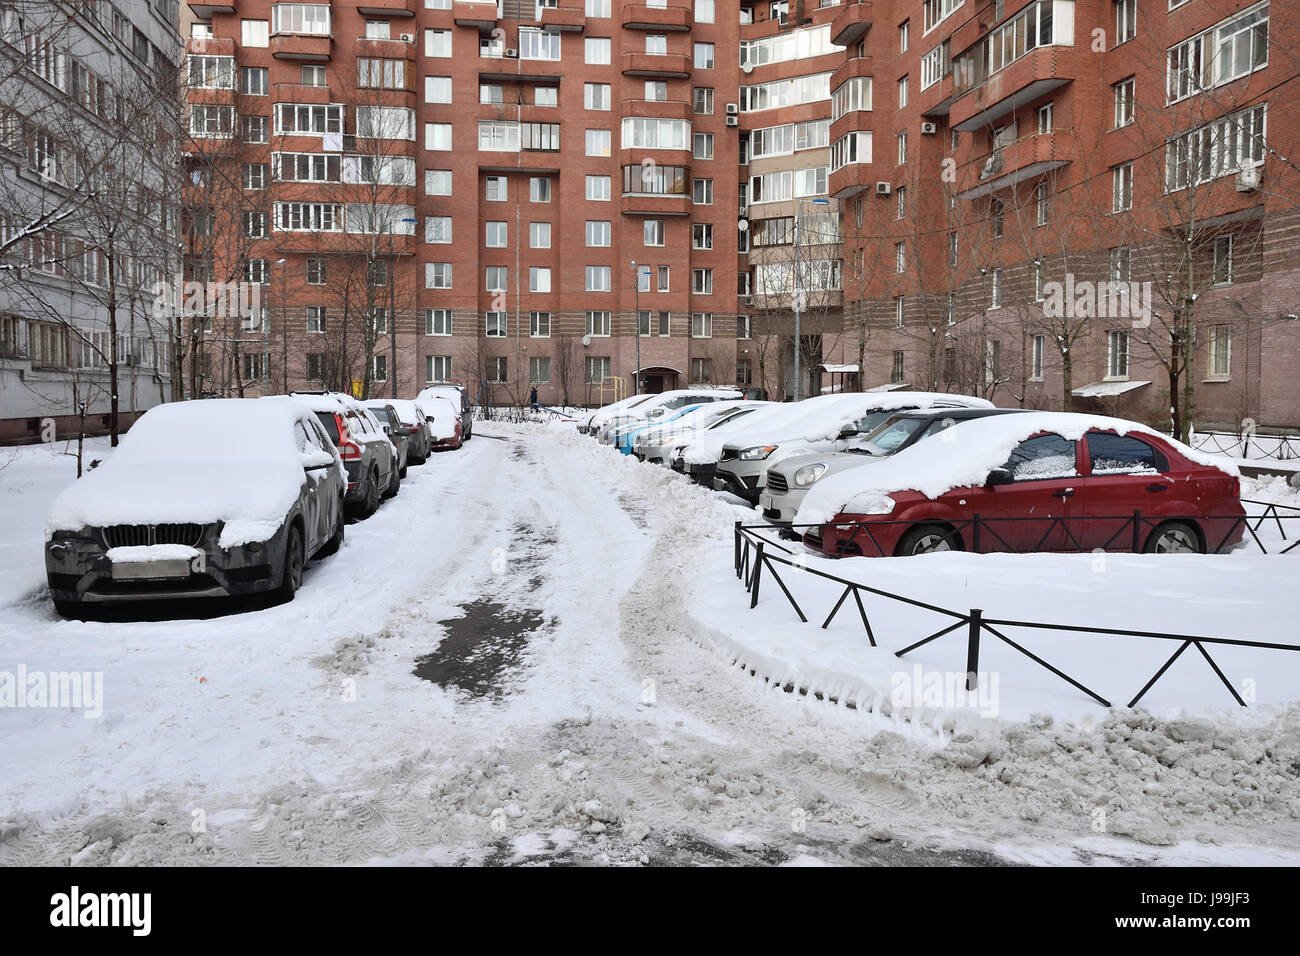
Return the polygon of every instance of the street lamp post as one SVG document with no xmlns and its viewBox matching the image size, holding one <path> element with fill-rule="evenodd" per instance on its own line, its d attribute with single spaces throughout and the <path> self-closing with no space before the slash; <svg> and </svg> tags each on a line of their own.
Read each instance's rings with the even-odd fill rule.
<svg viewBox="0 0 1300 956">
<path fill-rule="evenodd" d="M 389 298 L 388 321 L 388 333 L 390 341 L 390 366 L 389 370 L 390 388 L 390 398 L 398 399 L 396 322 L 395 299 L 395 262 L 393 244 L 393 219 L 388 221 L 389 252 L 388 273 Z M 417 224 L 419 220 L 409 217 L 405 217 L 398 221 L 407 224 Z"/>
<path fill-rule="evenodd" d="M 635 359 L 636 369 L 634 375 L 634 394 L 640 394 L 641 388 L 640 319 L 639 296 L 640 274 L 639 265 L 636 260 L 632 260 L 631 264 L 634 275 L 634 297 L 635 321 L 634 325 L 635 339 Z M 649 275 L 649 269 L 645 274 Z"/>
<path fill-rule="evenodd" d="M 801 344 L 801 319 L 803 292 L 801 286 L 799 216 L 802 202 L 808 201 L 820 205 L 829 205 L 829 200 L 821 196 L 809 199 L 796 199 L 793 229 L 794 257 L 793 305 L 794 332 L 794 399 L 797 403 L 802 397 Z"/>
</svg>

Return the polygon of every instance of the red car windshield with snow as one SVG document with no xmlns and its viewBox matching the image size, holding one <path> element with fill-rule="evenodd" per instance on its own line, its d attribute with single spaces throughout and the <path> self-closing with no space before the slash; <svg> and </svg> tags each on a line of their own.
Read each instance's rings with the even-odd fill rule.
<svg viewBox="0 0 1300 956">
<path fill-rule="evenodd" d="M 1222 552 L 1242 539 L 1244 511 L 1239 501 L 1239 479 L 1223 470 L 1191 459 L 1174 443 L 1145 431 L 1121 434 L 1114 430 L 1089 428 L 1077 441 L 1047 430 L 1019 442 L 1004 465 L 991 471 L 985 484 L 954 487 L 933 498 L 906 488 L 871 494 L 853 510 L 853 503 L 806 536 L 807 543 L 829 555 L 908 555 L 949 549 L 985 552 L 1089 551 Z"/>
</svg>

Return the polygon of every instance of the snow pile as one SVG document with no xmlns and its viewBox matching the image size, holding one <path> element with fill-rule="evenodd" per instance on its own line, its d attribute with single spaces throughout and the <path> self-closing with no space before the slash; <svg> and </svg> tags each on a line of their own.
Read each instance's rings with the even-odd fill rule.
<svg viewBox="0 0 1300 956">
<path fill-rule="evenodd" d="M 1076 442 L 1090 429 L 1106 429 L 1121 435 L 1135 433 L 1150 435 L 1171 443 L 1179 453 L 1200 464 L 1215 467 L 1231 475 L 1239 475 L 1235 465 L 1193 449 L 1138 423 L 1102 416 L 1071 413 L 1029 412 L 970 420 L 945 432 L 939 440 L 923 441 L 867 469 L 856 469 L 829 476 L 813 486 L 804 500 L 796 517 L 796 523 L 819 524 L 830 520 L 835 514 L 856 511 L 856 503 L 863 495 L 912 490 L 934 499 L 956 488 L 983 485 L 990 471 L 1006 463 L 1016 446 L 1037 432 L 1052 432 Z M 1074 474 L 1074 463 L 1060 463 L 1059 474 L 1065 478 Z"/>
<path fill-rule="evenodd" d="M 219 546 L 226 548 L 272 537 L 297 499 L 305 478 L 294 429 L 299 416 L 288 403 L 253 399 L 215 399 L 166 404 L 151 409 L 133 425 L 110 460 L 64 490 L 53 502 L 45 523 L 46 541 L 57 531 L 125 524 L 224 522 Z"/>
</svg>

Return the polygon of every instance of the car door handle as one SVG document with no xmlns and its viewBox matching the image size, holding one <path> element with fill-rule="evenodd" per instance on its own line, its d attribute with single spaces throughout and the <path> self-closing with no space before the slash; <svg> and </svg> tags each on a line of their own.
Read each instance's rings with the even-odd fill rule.
<svg viewBox="0 0 1300 956">
<path fill-rule="evenodd" d="M 1063 501 L 1075 495 L 1075 490 L 1072 488 L 1068 488 L 1052 493 L 1056 497 L 1057 497 L 1063 500 Z"/>
<path fill-rule="evenodd" d="M 1146 487 L 1145 491 L 1152 493 L 1162 492 L 1168 489 L 1168 485 L 1164 484 L 1151 484 Z"/>
</svg>

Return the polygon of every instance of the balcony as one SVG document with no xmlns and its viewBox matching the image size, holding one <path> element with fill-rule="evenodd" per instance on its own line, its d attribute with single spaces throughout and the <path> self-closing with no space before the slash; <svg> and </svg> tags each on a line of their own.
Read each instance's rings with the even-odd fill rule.
<svg viewBox="0 0 1300 956">
<path fill-rule="evenodd" d="M 862 131 L 873 132 L 877 123 L 877 119 L 874 113 L 870 111 L 855 110 L 845 114 L 833 122 L 829 128 L 829 141 L 833 144 L 850 132 L 857 132 Z"/>
<path fill-rule="evenodd" d="M 417 55 L 415 42 L 398 39 L 363 38 L 356 39 L 355 50 L 355 55 L 359 57 L 390 59 L 405 59 L 413 62 Z"/>
<path fill-rule="evenodd" d="M 331 96 L 330 89 L 326 86 L 308 85 L 297 83 L 274 83 L 273 88 L 274 102 L 309 104 L 329 104 L 336 101 Z"/>
<path fill-rule="evenodd" d="M 561 82 L 560 61 L 500 57 L 480 58 L 479 77 L 481 82 L 492 83 L 535 83 L 541 85 L 557 85 Z"/>
<path fill-rule="evenodd" d="M 1051 45 L 1036 48 L 971 88 L 964 82 L 950 109 L 950 124 L 953 129 L 964 132 L 987 127 L 1018 109 L 1073 81 L 1076 64 L 1076 48 Z"/>
<path fill-rule="evenodd" d="M 621 102 L 620 117 L 641 117 L 686 120 L 693 118 L 693 103 L 681 100 L 649 101 L 641 99 L 628 99 Z"/>
<path fill-rule="evenodd" d="M 210 38 L 208 39 L 191 39 L 186 42 L 186 52 L 193 55 L 220 56 L 237 56 L 236 44 L 234 38 Z"/>
<path fill-rule="evenodd" d="M 686 0 L 668 0 L 668 5 L 663 8 L 652 8 L 643 3 L 629 3 L 624 5 L 622 13 L 623 26 L 628 29 L 656 32 L 685 32 L 691 29 L 693 22 L 693 11 L 691 3 Z"/>
<path fill-rule="evenodd" d="M 235 6 L 233 2 L 221 2 L 221 0 L 215 0 L 215 2 L 192 2 L 188 3 L 196 18 L 203 21 L 209 21 L 216 15 L 227 15 L 235 13 Z"/>
<path fill-rule="evenodd" d="M 663 217 L 684 217 L 690 214 L 692 206 L 690 194 L 624 194 L 620 201 L 620 213 L 629 216 L 643 216 L 652 218 Z"/>
<path fill-rule="evenodd" d="M 873 61 L 871 57 L 854 57 L 847 60 L 832 73 L 830 84 L 830 88 L 833 93 L 851 79 L 873 77 Z"/>
<path fill-rule="evenodd" d="M 831 43 L 843 47 L 848 47 L 861 41 L 873 24 L 873 3 L 869 0 L 851 1 L 833 20 L 831 28 Z"/>
<path fill-rule="evenodd" d="M 850 163 L 839 169 L 828 174 L 828 192 L 830 197 L 841 202 L 864 191 L 874 192 L 879 171 L 871 163 Z"/>
<path fill-rule="evenodd" d="M 552 8 L 543 8 L 541 12 L 541 23 L 544 29 L 554 32 L 567 32 L 580 33 L 584 31 L 586 18 L 585 11 L 581 4 L 576 5 Z"/>
<path fill-rule="evenodd" d="M 622 72 L 625 76 L 640 77 L 685 78 L 690 77 L 691 59 L 687 54 L 677 54 L 657 55 L 634 52 L 624 53 Z"/>
<path fill-rule="evenodd" d="M 364 15 L 371 16 L 406 18 L 415 16 L 419 0 L 364 0 L 356 8 L 358 12 Z"/>
<path fill-rule="evenodd" d="M 459 26 L 476 28 L 483 33 L 489 33 L 496 27 L 497 19 L 497 5 L 495 0 L 455 0 L 453 7 L 454 22 Z"/>
<path fill-rule="evenodd" d="M 688 146 L 682 149 L 647 147 L 635 147 L 619 148 L 618 159 L 620 168 L 652 163 L 659 168 L 688 169 L 693 161 L 692 149 Z"/>
<path fill-rule="evenodd" d="M 958 192 L 958 198 L 969 200 L 1007 189 L 1025 181 L 1037 179 L 1047 173 L 1068 165 L 1075 157 L 1077 146 L 1071 131 L 1057 129 L 1047 133 L 1035 133 L 998 148 L 971 165 L 963 179 L 965 188 Z"/>
<path fill-rule="evenodd" d="M 502 173 L 521 171 L 536 173 L 559 174 L 561 170 L 561 158 L 563 154 L 559 151 L 543 151 L 521 150 L 517 152 L 491 151 L 479 151 L 478 156 L 478 168 L 481 172 Z"/>
<path fill-rule="evenodd" d="M 271 36 L 271 53 L 277 59 L 310 62 L 329 62 L 332 58 L 332 39 L 329 35 L 279 34 Z"/>
</svg>

